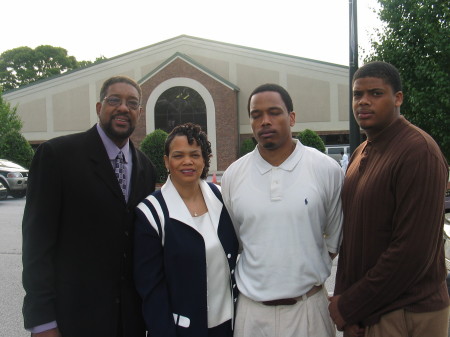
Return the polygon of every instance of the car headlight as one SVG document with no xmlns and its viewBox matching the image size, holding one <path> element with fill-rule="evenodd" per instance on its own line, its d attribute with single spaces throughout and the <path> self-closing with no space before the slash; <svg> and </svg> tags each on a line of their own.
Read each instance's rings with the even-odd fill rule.
<svg viewBox="0 0 450 337">
<path fill-rule="evenodd" d="M 7 174 L 7 177 L 10 178 L 21 178 L 24 176 L 19 172 L 11 172 Z"/>
</svg>

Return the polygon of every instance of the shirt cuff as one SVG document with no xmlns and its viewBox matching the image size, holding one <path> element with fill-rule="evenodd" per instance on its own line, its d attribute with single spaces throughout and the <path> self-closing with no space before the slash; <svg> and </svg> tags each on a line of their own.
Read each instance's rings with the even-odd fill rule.
<svg viewBox="0 0 450 337">
<path fill-rule="evenodd" d="M 57 322 L 55 321 L 53 321 L 48 323 L 33 327 L 34 328 L 27 329 L 29 332 L 34 333 L 39 333 L 56 328 L 57 326 Z"/>
</svg>

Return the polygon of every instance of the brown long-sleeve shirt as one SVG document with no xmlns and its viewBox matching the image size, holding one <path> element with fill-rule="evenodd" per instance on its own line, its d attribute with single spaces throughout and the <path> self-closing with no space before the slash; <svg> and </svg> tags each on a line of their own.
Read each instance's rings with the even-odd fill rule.
<svg viewBox="0 0 450 337">
<path fill-rule="evenodd" d="M 335 295 L 341 295 L 339 302 L 339 310 L 347 323 L 361 323 L 365 325 L 371 325 L 377 322 L 382 314 L 402 308 L 414 312 L 427 312 L 445 308 L 449 303 L 448 293 L 445 281 L 446 273 L 443 244 L 443 199 L 448 179 L 448 166 L 438 146 L 430 136 L 407 121 L 401 116 L 373 140 L 364 142 L 356 149 L 349 164 L 342 192 L 342 201 L 344 214 L 343 241 L 340 251 L 336 279 Z"/>
</svg>

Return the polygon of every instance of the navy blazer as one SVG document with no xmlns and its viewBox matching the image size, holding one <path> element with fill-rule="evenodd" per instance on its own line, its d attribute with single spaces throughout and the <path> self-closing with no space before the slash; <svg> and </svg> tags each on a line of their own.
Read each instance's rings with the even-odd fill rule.
<svg viewBox="0 0 450 337">
<path fill-rule="evenodd" d="M 23 283 L 26 293 L 23 308 L 25 327 L 30 328 L 56 320 L 63 337 L 85 337 L 116 336 L 120 316 L 125 337 L 145 336 L 145 326 L 141 313 L 141 300 L 134 287 L 132 276 L 132 248 L 134 228 L 135 206 L 154 191 L 156 174 L 151 161 L 130 142 L 133 162 L 129 198 L 126 203 L 105 148 L 95 126 L 86 132 L 55 138 L 41 145 L 36 152 L 30 170 L 28 189 L 23 221 Z"/>
<path fill-rule="evenodd" d="M 202 236 L 195 228 L 194 220 L 169 178 L 163 188 L 145 199 L 136 209 L 137 216 L 135 238 L 134 275 L 137 289 L 143 300 L 143 314 L 150 336 L 155 337 L 207 337 L 208 330 L 207 303 L 207 278 L 205 244 Z M 239 245 L 229 214 L 223 204 L 220 192 L 216 185 L 201 181 L 202 192 L 213 224 L 217 229 L 217 233 L 228 261 L 230 275 L 231 299 L 233 308 L 236 301 L 237 293 L 234 277 L 234 273 Z"/>
</svg>

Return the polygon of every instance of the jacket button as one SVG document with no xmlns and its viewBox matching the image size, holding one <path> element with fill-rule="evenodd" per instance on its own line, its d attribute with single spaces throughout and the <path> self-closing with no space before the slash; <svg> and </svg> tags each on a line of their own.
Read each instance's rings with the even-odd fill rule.
<svg viewBox="0 0 450 337">
<path fill-rule="evenodd" d="M 231 254 L 228 254 L 227 257 L 230 258 L 231 258 Z"/>
</svg>

